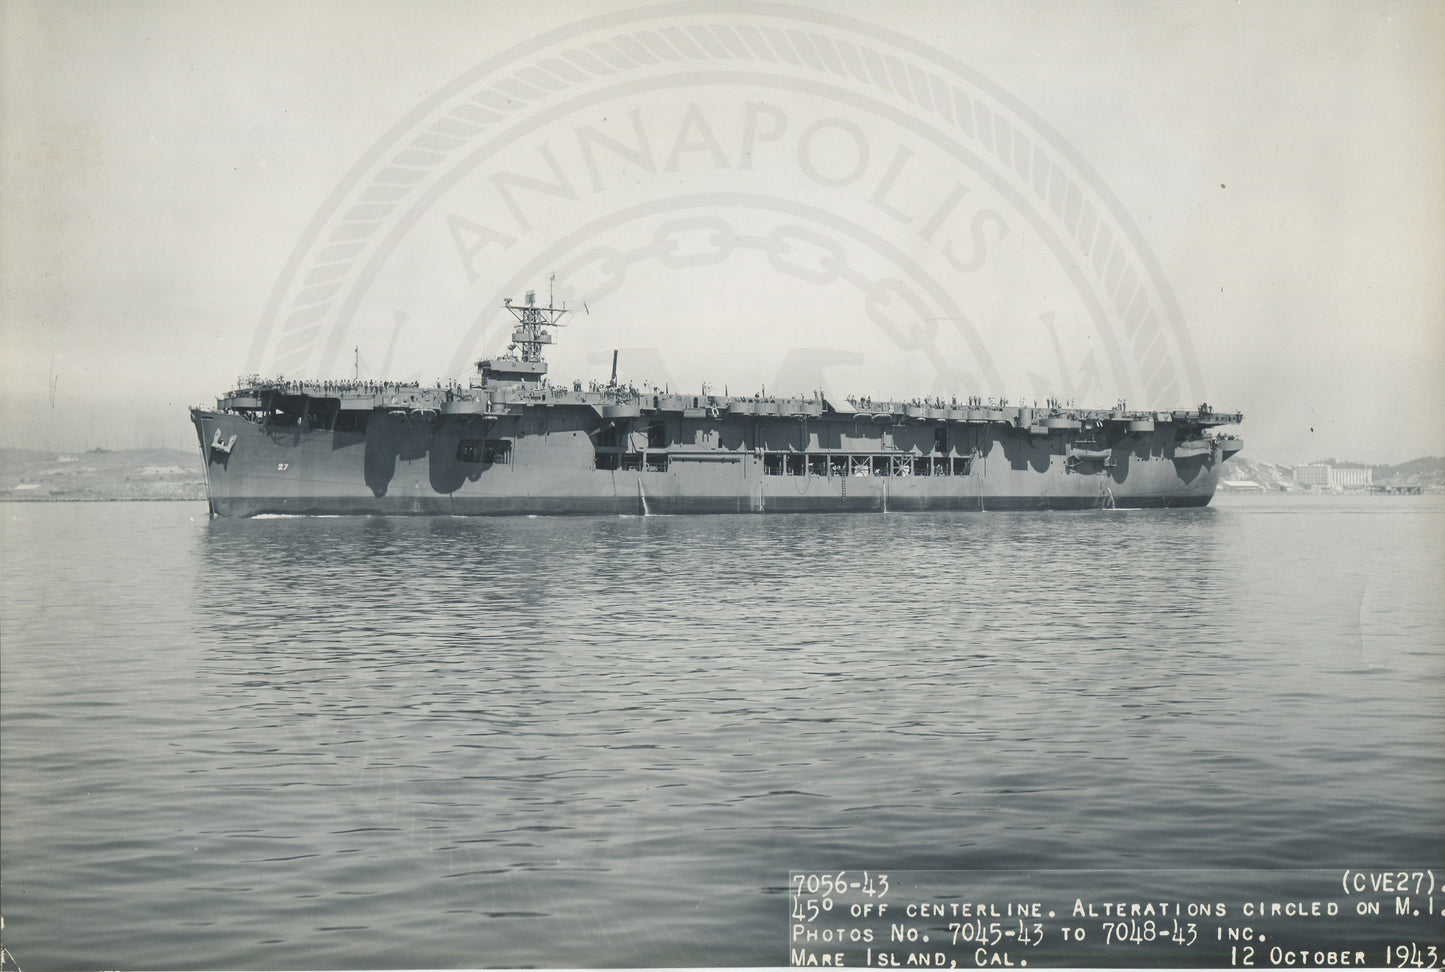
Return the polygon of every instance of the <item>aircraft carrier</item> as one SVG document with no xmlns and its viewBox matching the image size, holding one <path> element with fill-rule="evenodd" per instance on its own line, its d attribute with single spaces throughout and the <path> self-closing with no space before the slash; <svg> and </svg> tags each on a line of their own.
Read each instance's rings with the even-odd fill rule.
<svg viewBox="0 0 1445 972">
<path fill-rule="evenodd" d="M 210 510 L 216 516 L 363 514 L 367 515 L 648 514 L 1041 510 L 1206 506 L 1213 496 L 1222 462 L 1243 447 L 1241 438 L 1214 430 L 1241 423 L 1243 416 L 1202 407 L 1166 410 L 1086 409 L 1053 400 L 1038 408 L 995 399 L 882 401 L 815 394 L 799 397 L 684 394 L 617 383 L 615 353 L 611 380 L 560 384 L 549 380 L 542 350 L 552 342 L 569 308 L 538 304 L 530 291 L 522 303 L 505 302 L 516 321 L 507 354 L 480 361 L 467 384 L 360 380 L 296 381 L 244 378 L 212 408 L 191 408 L 205 463 Z"/>
</svg>

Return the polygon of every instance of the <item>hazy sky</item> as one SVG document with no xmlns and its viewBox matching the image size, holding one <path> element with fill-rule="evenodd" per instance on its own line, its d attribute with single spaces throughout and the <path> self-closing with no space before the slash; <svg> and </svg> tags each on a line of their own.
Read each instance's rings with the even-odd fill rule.
<svg viewBox="0 0 1445 972">
<path fill-rule="evenodd" d="M 963 3 L 939 0 L 659 9 L 630 3 L 8 2 L 0 6 L 2 445 L 56 448 L 194 446 L 185 406 L 213 401 L 246 367 L 288 361 L 267 335 L 312 232 L 335 224 L 349 175 L 380 170 L 373 154 L 442 116 L 447 91 L 567 37 L 580 46 L 711 16 L 763 44 L 824 30 L 904 52 L 889 69 L 991 89 L 1034 121 L 1011 130 L 1065 160 L 1049 171 L 1092 177 L 1106 209 L 1137 232 L 1138 266 L 1152 261 L 1189 336 L 1165 351 L 1183 378 L 1169 389 L 1246 413 L 1246 455 L 1285 463 L 1333 456 L 1385 463 L 1445 452 L 1445 6 L 1421 3 Z M 604 349 L 622 345 L 653 380 L 747 391 L 837 365 L 817 381 L 870 394 L 963 393 L 960 381 L 1023 398 L 1079 393 L 1080 404 L 1108 404 L 1128 386 L 1133 406 L 1177 407 L 1198 401 L 1144 401 L 1146 365 L 1128 365 L 1130 333 L 1091 316 L 1079 269 L 995 161 L 946 156 L 960 135 L 873 101 L 858 79 L 826 85 L 721 52 L 684 80 L 657 72 L 605 91 L 601 80 L 553 115 L 540 108 L 502 144 L 459 165 L 390 240 L 342 324 L 329 324 L 331 375 L 386 366 L 407 377 L 448 377 L 473 354 L 500 351 L 495 288 L 577 265 L 599 239 L 615 254 L 655 248 L 607 293 L 576 284 L 573 299 L 595 295 L 552 358 L 557 377 L 605 377 Z M 877 292 L 778 268 L 777 234 L 811 227 L 835 242 L 852 272 L 937 283 L 925 306 L 899 299 L 877 316 Z M 726 258 L 689 264 L 655 247 L 666 227 L 742 242 Z M 929 354 L 910 344 L 922 320 L 970 323 L 934 334 Z M 1116 338 L 1125 363 L 1089 371 Z M 573 195 L 523 186 L 523 178 L 568 185 Z M 568 35 L 568 26 L 595 16 L 612 19 Z"/>
</svg>

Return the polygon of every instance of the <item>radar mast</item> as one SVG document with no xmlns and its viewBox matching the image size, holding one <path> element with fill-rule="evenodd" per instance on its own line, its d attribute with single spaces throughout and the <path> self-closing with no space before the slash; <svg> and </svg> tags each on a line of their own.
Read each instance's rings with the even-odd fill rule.
<svg viewBox="0 0 1445 972">
<path fill-rule="evenodd" d="M 555 281 L 555 274 L 549 282 L 549 299 L 546 306 L 537 306 L 535 289 L 527 291 L 524 301 L 519 304 L 507 297 L 503 306 L 512 313 L 516 321 L 506 355 L 478 362 L 478 369 L 484 380 L 538 382 L 546 374 L 547 365 L 542 356 L 543 347 L 555 343 L 551 329 L 565 326 L 562 319 L 571 310 L 565 306 L 557 306 L 550 291 L 550 283 Z"/>
<path fill-rule="evenodd" d="M 549 283 L 549 301 L 546 307 L 536 306 L 536 294 L 534 290 L 527 291 L 524 305 L 514 305 L 510 297 L 505 300 L 504 305 L 514 316 L 518 322 L 514 329 L 508 351 L 519 350 L 522 362 L 541 363 L 542 346 L 554 343 L 551 333 L 545 328 L 565 326 L 560 319 L 569 311 L 565 306 L 557 307 L 550 291 L 550 284 L 556 280 L 554 274 Z"/>
</svg>

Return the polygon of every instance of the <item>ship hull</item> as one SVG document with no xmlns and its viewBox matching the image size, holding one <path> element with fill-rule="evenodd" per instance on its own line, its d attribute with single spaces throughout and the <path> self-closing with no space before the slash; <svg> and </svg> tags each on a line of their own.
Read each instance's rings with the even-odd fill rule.
<svg viewBox="0 0 1445 972">
<path fill-rule="evenodd" d="M 361 430 L 273 427 L 228 411 L 192 410 L 205 461 L 211 511 L 218 516 L 295 515 L 587 515 L 1054 510 L 1197 507 L 1211 502 L 1223 458 L 1177 448 L 1172 430 L 1128 435 L 1101 459 L 1078 461 L 1065 434 L 1039 434 L 997 423 L 954 427 L 938 434 L 932 425 L 884 430 L 849 420 L 675 416 L 665 449 L 638 448 L 633 469 L 624 426 L 623 444 L 610 453 L 597 447 L 608 425 L 586 409 L 529 409 L 503 417 L 401 415 L 378 410 Z M 501 444 L 496 455 L 477 452 L 483 445 Z"/>
</svg>

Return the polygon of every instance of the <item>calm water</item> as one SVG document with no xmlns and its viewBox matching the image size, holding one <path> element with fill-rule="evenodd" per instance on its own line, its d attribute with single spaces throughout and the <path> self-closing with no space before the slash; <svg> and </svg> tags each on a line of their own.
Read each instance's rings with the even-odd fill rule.
<svg viewBox="0 0 1445 972">
<path fill-rule="evenodd" d="M 1445 860 L 1445 503 L 1439 498 L 1222 498 L 1205 511 L 468 520 L 300 519 L 207 522 L 202 503 L 3 505 L 0 817 L 4 942 L 22 968 L 329 968 L 516 965 L 755 965 L 787 962 L 787 872 L 801 868 L 1282 868 L 1435 864 Z"/>
</svg>

